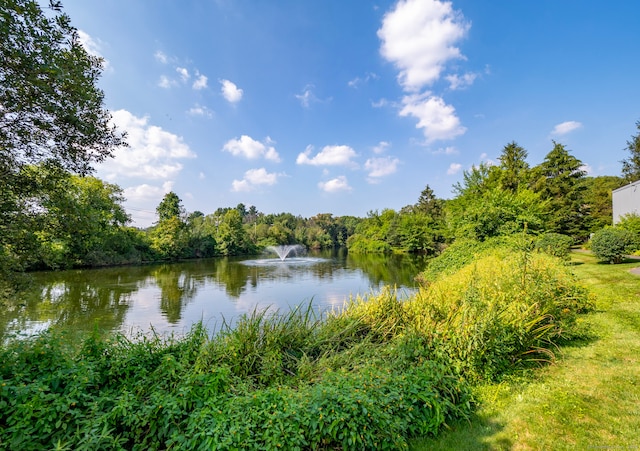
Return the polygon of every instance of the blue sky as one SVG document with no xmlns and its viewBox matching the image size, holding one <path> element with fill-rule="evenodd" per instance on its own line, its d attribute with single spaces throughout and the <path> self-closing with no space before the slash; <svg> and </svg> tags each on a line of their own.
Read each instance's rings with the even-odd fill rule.
<svg viewBox="0 0 640 451">
<path fill-rule="evenodd" d="M 462 178 L 463 171 L 483 161 L 494 163 L 505 145 L 514 140 L 528 151 L 530 165 L 538 165 L 552 148 L 552 139 L 565 145 L 584 164 L 590 175 L 619 175 L 627 140 L 636 133 L 635 122 L 640 119 L 639 1 L 538 0 L 534 1 L 420 0 L 393 1 L 201 0 L 197 1 L 141 0 L 64 0 L 63 5 L 89 51 L 106 59 L 100 85 L 116 125 L 128 132 L 130 146 L 97 168 L 97 175 L 124 188 L 127 208 L 139 227 L 155 222 L 155 208 L 167 191 L 176 191 L 188 211 L 200 210 L 206 214 L 242 203 L 266 213 L 288 212 L 306 217 L 321 213 L 364 216 L 371 210 L 396 209 L 415 203 L 427 183 L 442 198 L 452 197 L 451 187 Z"/>
</svg>

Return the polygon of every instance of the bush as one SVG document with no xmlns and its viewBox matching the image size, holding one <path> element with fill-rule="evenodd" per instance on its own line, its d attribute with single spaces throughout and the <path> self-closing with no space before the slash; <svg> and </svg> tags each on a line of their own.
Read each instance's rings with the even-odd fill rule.
<svg viewBox="0 0 640 451">
<path fill-rule="evenodd" d="M 635 240 L 633 233 L 625 229 L 612 227 L 608 227 L 595 232 L 591 240 L 591 249 L 599 260 L 611 263 L 620 263 L 625 255 L 633 251 L 633 247 Z"/>
<path fill-rule="evenodd" d="M 566 235 L 555 233 L 546 233 L 536 239 L 535 244 L 535 248 L 550 255 L 560 258 L 568 261 L 571 247 L 575 243 L 572 237 Z"/>
<path fill-rule="evenodd" d="M 630 250 L 630 251 L 637 252 L 640 248 L 640 216 L 636 214 L 627 214 L 622 217 L 620 221 L 615 227 L 622 229 L 627 230 L 633 234 L 634 241 Z"/>
<path fill-rule="evenodd" d="M 434 356 L 447 356 L 462 375 L 470 379 L 496 379 L 518 362 L 532 360 L 552 360 L 555 344 L 581 336 L 575 324 L 577 315 L 591 309 L 591 300 L 586 290 L 578 285 L 566 266 L 558 259 L 541 253 L 513 252 L 509 255 L 499 252 L 481 257 L 453 274 L 443 276 L 419 292 L 418 296 L 407 305 L 411 315 L 409 320 L 421 333 L 431 336 Z"/>
</svg>

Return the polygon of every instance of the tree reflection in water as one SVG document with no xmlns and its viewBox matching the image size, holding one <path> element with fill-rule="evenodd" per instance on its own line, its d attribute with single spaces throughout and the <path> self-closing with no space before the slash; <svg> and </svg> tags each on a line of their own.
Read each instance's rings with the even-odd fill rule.
<svg viewBox="0 0 640 451">
<path fill-rule="evenodd" d="M 406 288 L 414 287 L 414 277 L 424 268 L 426 261 L 423 257 L 388 255 L 348 255 L 343 249 L 338 251 L 310 254 L 318 260 L 312 264 L 299 264 L 295 262 L 267 265 L 244 264 L 242 258 L 221 258 L 168 264 L 86 270 L 32 273 L 30 287 L 14 299 L 0 306 L 0 338 L 17 333 L 27 334 L 49 326 L 70 328 L 80 331 L 91 331 L 96 325 L 99 329 L 128 331 L 136 328 L 146 330 L 151 327 L 160 332 L 188 330 L 192 323 L 201 320 L 229 320 L 258 306 L 285 309 L 302 302 L 312 300 L 321 309 L 340 304 L 351 295 L 365 294 L 384 285 Z"/>
</svg>

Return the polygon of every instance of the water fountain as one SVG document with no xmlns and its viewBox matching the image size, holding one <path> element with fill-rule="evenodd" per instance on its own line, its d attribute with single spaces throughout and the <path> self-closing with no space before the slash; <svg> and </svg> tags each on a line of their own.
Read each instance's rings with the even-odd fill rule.
<svg viewBox="0 0 640 451">
<path fill-rule="evenodd" d="M 281 261 L 283 261 L 291 254 L 296 256 L 305 249 L 304 246 L 297 244 L 293 245 L 288 245 L 270 246 L 265 249 L 272 252 L 274 252 L 277 254 Z"/>
<path fill-rule="evenodd" d="M 307 255 L 307 250 L 303 245 L 295 244 L 288 245 L 268 246 L 265 251 L 271 254 L 277 254 L 277 258 L 264 258 L 253 260 L 243 260 L 241 264 L 252 266 L 264 266 L 277 268 L 280 270 L 287 270 L 294 267 L 301 266 L 311 265 L 327 261 L 327 259 L 318 257 L 311 257 Z"/>
</svg>

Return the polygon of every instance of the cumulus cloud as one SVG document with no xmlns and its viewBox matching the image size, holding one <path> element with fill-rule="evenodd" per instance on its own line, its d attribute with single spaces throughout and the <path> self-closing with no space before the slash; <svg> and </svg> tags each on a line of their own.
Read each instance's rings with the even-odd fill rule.
<svg viewBox="0 0 640 451">
<path fill-rule="evenodd" d="M 168 59 L 167 55 L 162 52 L 162 51 L 159 50 L 155 52 L 154 57 L 157 61 L 163 64 L 167 64 L 169 60 Z"/>
<path fill-rule="evenodd" d="M 183 67 L 176 67 L 176 71 L 180 76 L 180 77 L 184 83 L 185 82 L 189 80 L 190 76 L 188 69 Z"/>
<path fill-rule="evenodd" d="M 170 181 L 166 181 L 161 186 L 145 184 L 128 187 L 123 190 L 123 194 L 126 200 L 125 207 L 130 214 L 134 224 L 139 227 L 147 227 L 152 225 L 156 220 L 156 213 L 147 206 L 152 205 L 158 205 L 164 196 L 173 189 L 174 182 Z"/>
<path fill-rule="evenodd" d="M 344 145 L 334 145 L 332 146 L 325 146 L 319 153 L 312 157 L 310 157 L 313 150 L 313 146 L 308 146 L 304 152 L 299 154 L 296 160 L 296 164 L 304 164 L 316 166 L 342 166 L 357 167 L 357 165 L 351 160 L 358 155 L 351 147 Z"/>
<path fill-rule="evenodd" d="M 242 135 L 239 140 L 235 138 L 228 141 L 224 146 L 222 150 L 230 153 L 235 156 L 240 156 L 249 159 L 257 159 L 263 157 L 270 161 L 280 162 L 280 157 L 276 150 L 272 145 L 274 142 L 268 137 L 266 138 L 264 143 L 257 141 L 246 135 Z"/>
<path fill-rule="evenodd" d="M 103 68 L 106 70 L 110 70 L 111 69 L 109 61 L 105 59 L 101 52 L 101 48 L 102 44 L 100 40 L 97 40 L 93 38 L 87 33 L 82 30 L 77 30 L 78 34 L 78 38 L 81 45 L 82 45 L 86 52 L 93 56 L 95 56 L 102 59 Z"/>
<path fill-rule="evenodd" d="M 124 195 L 128 202 L 135 203 L 141 205 L 146 205 L 153 204 L 153 200 L 158 200 L 158 204 L 163 196 L 172 190 L 174 183 L 173 181 L 166 181 L 161 186 L 145 184 L 129 187 L 124 189 Z"/>
<path fill-rule="evenodd" d="M 459 12 L 453 10 L 451 2 L 443 2 L 435 0 L 400 0 L 394 9 L 385 14 L 378 36 L 382 42 L 380 51 L 383 57 L 394 64 L 399 71 L 398 80 L 405 90 L 414 92 L 437 81 L 446 65 L 451 60 L 464 58 L 457 44 L 468 32 L 470 25 Z"/>
<path fill-rule="evenodd" d="M 368 179 L 369 183 L 378 183 L 381 177 L 387 176 L 396 172 L 398 164 L 401 163 L 399 159 L 388 156 L 387 157 L 377 158 L 371 158 L 366 161 L 364 166 L 368 172 Z"/>
<path fill-rule="evenodd" d="M 318 187 L 322 190 L 329 193 L 335 193 L 345 191 L 351 191 L 352 188 L 349 185 L 346 176 L 338 176 L 338 177 L 325 182 L 319 182 Z"/>
<path fill-rule="evenodd" d="M 402 101 L 403 107 L 400 112 L 400 116 L 412 116 L 418 119 L 417 128 L 422 128 L 427 144 L 437 140 L 448 140 L 465 133 L 466 128 L 462 126 L 458 117 L 456 116 L 454 107 L 446 104 L 442 98 L 428 92 L 424 94 L 416 94 L 405 96 Z"/>
<path fill-rule="evenodd" d="M 183 140 L 183 138 L 167 131 L 158 126 L 150 125 L 148 117 L 138 117 L 125 110 L 118 110 L 112 113 L 112 121 L 119 129 L 126 131 L 129 147 L 117 149 L 114 154 L 114 158 L 107 160 L 99 166 L 99 170 L 106 174 L 106 178 L 113 179 L 120 177 L 137 177 L 145 179 L 170 179 L 174 177 L 181 171 L 183 167 L 179 160 L 189 158 L 195 158 L 196 155 Z"/>
<path fill-rule="evenodd" d="M 165 89 L 168 89 L 178 84 L 175 80 L 173 80 L 169 79 L 166 75 L 162 75 L 159 80 L 158 82 L 158 86 Z"/>
<path fill-rule="evenodd" d="M 199 116 L 203 117 L 210 118 L 213 116 L 213 112 L 208 108 L 206 106 L 198 105 L 200 104 L 195 104 L 194 106 L 190 108 L 187 112 L 188 115 L 193 116 Z"/>
<path fill-rule="evenodd" d="M 449 175 L 453 175 L 457 173 L 461 170 L 462 166 L 461 164 L 457 163 L 451 163 L 447 171 L 448 176 Z"/>
<path fill-rule="evenodd" d="M 243 90 L 237 87 L 237 85 L 229 80 L 224 79 L 219 81 L 222 85 L 221 90 L 223 96 L 227 101 L 231 103 L 235 103 L 239 102 L 242 98 L 243 94 Z"/>
<path fill-rule="evenodd" d="M 261 185 L 266 185 L 268 186 L 276 184 L 279 174 L 267 172 L 265 168 L 261 168 L 257 169 L 251 169 L 245 172 L 243 180 L 233 180 L 232 185 L 232 191 L 238 192 L 247 191 L 251 191 Z"/>
<path fill-rule="evenodd" d="M 196 78 L 193 83 L 191 87 L 195 90 L 199 90 L 204 89 L 207 87 L 208 78 L 204 75 L 197 72 L 196 73 Z"/>
<path fill-rule="evenodd" d="M 373 149 L 372 149 L 375 154 L 381 154 L 385 152 L 388 147 L 390 147 L 390 143 L 389 143 L 385 141 L 381 141 L 378 145 L 373 147 Z"/>
<path fill-rule="evenodd" d="M 550 135 L 559 136 L 565 135 L 573 131 L 582 127 L 583 125 L 582 123 L 575 121 L 567 121 L 556 125 L 552 131 Z"/>
<path fill-rule="evenodd" d="M 449 88 L 452 90 L 457 90 L 466 88 L 472 85 L 476 78 L 477 78 L 477 74 L 471 73 L 466 73 L 462 75 L 453 74 L 445 76 L 445 78 L 449 83 Z"/>
</svg>

